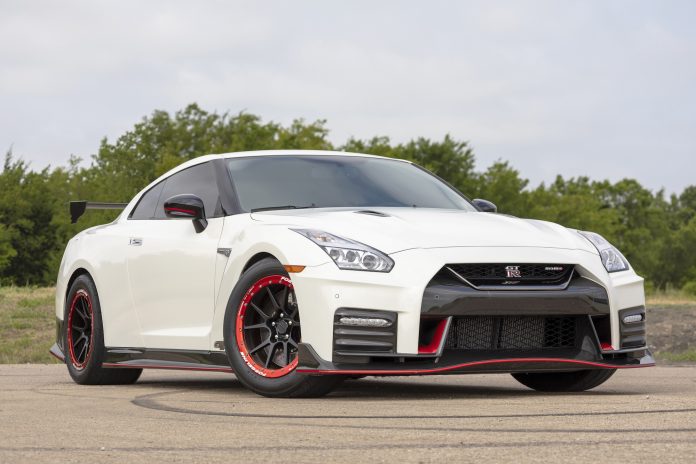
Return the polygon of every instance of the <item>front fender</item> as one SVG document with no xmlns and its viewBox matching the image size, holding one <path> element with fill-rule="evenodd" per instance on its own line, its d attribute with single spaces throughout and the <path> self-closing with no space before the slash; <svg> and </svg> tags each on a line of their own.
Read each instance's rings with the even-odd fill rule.
<svg viewBox="0 0 696 464">
<path fill-rule="evenodd" d="M 216 341 L 223 341 L 223 323 L 228 300 L 245 267 L 250 260 L 261 253 L 273 255 L 282 265 L 299 265 L 312 268 L 332 262 L 329 256 L 318 246 L 303 236 L 289 229 L 289 226 L 257 223 L 251 222 L 248 215 L 226 216 L 219 248 L 230 249 L 230 258 L 218 253 L 218 266 L 222 273 L 216 295 L 216 304 L 213 325 L 211 335 L 211 350 Z"/>
</svg>

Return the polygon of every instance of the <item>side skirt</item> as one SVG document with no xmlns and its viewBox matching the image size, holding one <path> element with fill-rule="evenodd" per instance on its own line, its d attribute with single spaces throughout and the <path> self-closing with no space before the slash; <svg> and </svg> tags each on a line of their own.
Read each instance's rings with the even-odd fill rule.
<svg viewBox="0 0 696 464">
<path fill-rule="evenodd" d="M 102 366 L 106 368 L 141 368 L 210 371 L 234 373 L 224 352 L 180 350 L 147 349 L 143 348 L 107 348 L 105 358 Z M 65 362 L 65 355 L 57 343 L 50 348 L 49 353 L 61 362 Z"/>
<path fill-rule="evenodd" d="M 104 361 L 101 366 L 108 368 L 136 368 L 169 369 L 212 371 L 232 373 L 233 371 L 229 365 L 226 354 L 222 352 L 163 349 L 131 348 L 107 348 Z"/>
</svg>

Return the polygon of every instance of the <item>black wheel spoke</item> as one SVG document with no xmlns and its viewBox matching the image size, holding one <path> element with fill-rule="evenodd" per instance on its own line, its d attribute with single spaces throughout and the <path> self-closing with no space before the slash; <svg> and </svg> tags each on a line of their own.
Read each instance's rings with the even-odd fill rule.
<svg viewBox="0 0 696 464">
<path fill-rule="evenodd" d="M 291 355 L 289 347 L 289 343 L 291 339 L 288 342 L 284 343 L 283 349 L 284 347 L 284 352 L 285 358 L 284 356 L 285 361 L 285 365 L 288 365 L 290 362 L 290 355 Z"/>
<path fill-rule="evenodd" d="M 291 338 L 289 338 L 287 343 L 290 345 L 291 345 L 297 349 L 298 347 L 297 343 L 293 340 L 292 336 Z"/>
<path fill-rule="evenodd" d="M 84 298 L 80 300 L 82 312 L 80 313 L 84 320 L 86 324 L 91 318 L 91 314 L 90 314 L 88 302 Z"/>
<path fill-rule="evenodd" d="M 259 323 L 250 325 L 246 325 L 242 328 L 245 330 L 261 329 L 265 329 L 270 330 L 270 329 L 265 322 L 261 322 L 263 323 Z"/>
<path fill-rule="evenodd" d="M 266 289 L 267 293 L 272 304 L 275 309 L 281 309 L 279 304 L 275 297 L 274 293 L 273 292 L 270 287 L 269 285 Z"/>
<path fill-rule="evenodd" d="M 87 316 L 84 310 L 81 306 L 82 305 L 76 305 L 75 310 L 75 312 L 80 318 L 83 322 L 86 322 L 87 318 Z"/>
<path fill-rule="evenodd" d="M 284 310 L 286 313 L 287 305 L 288 291 L 288 287 L 284 286 L 281 292 L 281 296 L 279 300 L 280 309 Z"/>
<path fill-rule="evenodd" d="M 79 352 L 76 356 L 78 362 L 83 362 L 86 360 L 86 356 L 88 352 L 89 346 L 89 339 L 85 337 L 81 337 L 81 339 L 77 341 L 83 341 L 82 346 Z M 75 347 L 76 349 L 77 345 L 77 343 Z"/>
<path fill-rule="evenodd" d="M 255 353 L 261 349 L 267 346 L 271 343 L 270 338 L 269 338 L 265 340 L 261 342 L 261 343 L 251 350 L 249 352 L 250 355 Z"/>
<path fill-rule="evenodd" d="M 270 348 L 264 367 L 267 368 L 269 368 L 271 362 L 277 345 L 276 343 L 273 343 Z"/>
<path fill-rule="evenodd" d="M 269 319 L 271 317 L 268 315 L 262 310 L 253 302 L 250 302 L 249 305 L 265 320 Z"/>
</svg>

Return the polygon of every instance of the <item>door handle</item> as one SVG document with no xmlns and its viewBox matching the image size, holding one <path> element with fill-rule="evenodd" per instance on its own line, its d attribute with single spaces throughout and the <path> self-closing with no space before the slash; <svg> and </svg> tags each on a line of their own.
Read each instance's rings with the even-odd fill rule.
<svg viewBox="0 0 696 464">
<path fill-rule="evenodd" d="M 134 246 L 141 246 L 142 244 L 142 238 L 130 238 L 129 243 L 129 245 Z"/>
</svg>

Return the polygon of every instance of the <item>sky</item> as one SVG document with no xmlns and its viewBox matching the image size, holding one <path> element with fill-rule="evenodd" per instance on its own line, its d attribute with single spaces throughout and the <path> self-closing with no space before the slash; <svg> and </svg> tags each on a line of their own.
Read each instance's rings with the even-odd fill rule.
<svg viewBox="0 0 696 464">
<path fill-rule="evenodd" d="M 236 113 L 243 110 L 286 125 L 295 118 L 326 119 L 331 141 L 339 145 L 350 137 L 389 136 L 394 143 L 421 136 L 440 140 L 446 133 L 472 144 L 480 171 L 499 159 L 508 161 L 535 185 L 553 180 L 557 174 L 613 180 L 634 178 L 650 189 L 677 193 L 696 180 L 696 2 L 667 0 L 463 1 L 194 1 L 0 1 L 0 148 L 30 162 L 33 168 L 64 165 L 72 154 L 89 161 L 104 136 L 113 140 L 156 109 L 173 112 L 195 101 L 208 111 Z"/>
</svg>

